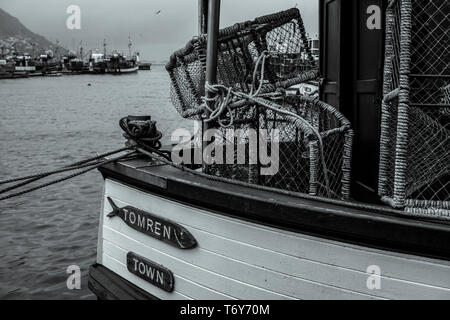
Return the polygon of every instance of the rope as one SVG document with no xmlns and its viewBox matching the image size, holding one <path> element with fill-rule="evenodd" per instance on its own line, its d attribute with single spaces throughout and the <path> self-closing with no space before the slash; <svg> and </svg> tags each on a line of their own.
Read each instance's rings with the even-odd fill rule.
<svg viewBox="0 0 450 320">
<path fill-rule="evenodd" d="M 161 147 L 160 139 L 162 138 L 162 133 L 156 129 L 156 122 L 151 120 L 151 116 L 129 116 L 121 119 L 119 122 L 121 129 L 125 132 L 124 136 L 128 139 L 128 138 L 139 139 L 143 143 L 150 145 L 156 149 L 160 149 Z"/>
<path fill-rule="evenodd" d="M 127 158 L 136 152 L 134 150 L 124 155 L 114 158 L 106 160 L 96 164 L 93 166 L 81 171 L 62 178 L 57 179 L 35 187 L 5 196 L 0 198 L 0 201 L 6 200 L 39 190 L 40 189 L 71 179 L 84 174 L 106 164 L 118 161 Z"/>
<path fill-rule="evenodd" d="M 51 171 L 44 172 L 27 176 L 1 181 L 0 180 L 0 185 L 5 184 L 31 179 L 39 177 L 43 177 L 48 176 L 54 174 L 61 173 L 68 168 L 71 168 L 91 162 L 95 160 L 101 159 L 111 155 L 119 153 L 130 149 L 130 147 L 125 147 L 120 149 L 102 154 L 95 157 L 90 158 L 65 166 L 60 169 L 58 169 Z M 66 170 L 68 171 L 75 170 L 73 169 L 69 169 L 71 170 Z"/>
<path fill-rule="evenodd" d="M 169 152 L 164 150 L 159 150 L 161 147 L 160 139 L 163 135 L 156 129 L 156 122 L 152 121 L 150 116 L 141 117 L 139 116 L 130 116 L 121 119 L 119 124 L 124 131 L 124 135 L 128 140 L 127 146 L 114 151 L 109 152 L 74 163 L 55 170 L 49 171 L 22 177 L 0 181 L 0 185 L 16 182 L 21 182 L 1 190 L 0 195 L 29 184 L 36 181 L 40 180 L 52 175 L 70 171 L 81 170 L 73 174 L 18 192 L 0 198 L 0 201 L 9 199 L 23 195 L 46 187 L 55 184 L 68 180 L 86 173 L 106 164 L 122 160 L 127 160 L 136 155 L 135 149 L 138 147 L 143 148 L 157 154 L 167 161 L 170 161 Z M 108 156 L 132 149 L 127 154 L 110 159 L 100 160 Z"/>
<path fill-rule="evenodd" d="M 281 106 L 267 100 L 262 99 L 263 97 L 280 98 L 281 92 L 277 92 L 268 94 L 260 94 L 264 81 L 265 62 L 270 53 L 263 51 L 256 61 L 250 93 L 236 92 L 232 88 L 219 84 L 215 84 L 205 83 L 205 91 L 210 93 L 214 96 L 208 99 L 207 94 L 203 99 L 204 106 L 210 113 L 209 117 L 203 120 L 208 123 L 217 120 L 221 127 L 227 128 L 233 125 L 234 121 L 234 117 L 231 111 L 230 104 L 235 102 L 239 99 L 250 101 L 256 105 L 263 107 L 279 114 L 294 118 L 294 123 L 299 123 L 301 127 L 309 130 L 316 138 L 318 142 L 321 164 L 323 168 L 326 187 L 328 196 L 331 196 L 331 191 L 327 166 L 325 159 L 323 141 L 320 132 L 311 124 L 308 121 L 297 114 L 287 110 L 283 110 Z M 228 124 L 224 125 L 220 118 L 226 110 L 230 116 Z M 260 79 L 258 89 L 254 91 L 259 69 L 260 69 Z M 207 104 L 212 104 L 216 108 L 210 108 Z M 243 107 L 243 104 L 238 107 Z"/>
<path fill-rule="evenodd" d="M 24 182 L 19 183 L 7 188 L 0 190 L 0 194 L 6 193 L 7 192 L 13 190 L 31 183 L 42 179 L 55 174 L 81 169 L 87 167 L 100 163 L 101 162 L 97 162 L 93 163 L 89 163 L 72 167 L 64 168 L 52 171 L 45 174 L 36 175 L 32 178 L 29 179 Z"/>
</svg>

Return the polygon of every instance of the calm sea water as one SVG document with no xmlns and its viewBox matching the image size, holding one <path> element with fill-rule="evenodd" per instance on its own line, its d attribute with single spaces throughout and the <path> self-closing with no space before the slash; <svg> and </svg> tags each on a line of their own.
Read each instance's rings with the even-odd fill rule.
<svg viewBox="0 0 450 320">
<path fill-rule="evenodd" d="M 181 127 L 189 128 L 191 123 L 181 120 L 169 101 L 169 79 L 163 66 L 153 66 L 152 71 L 141 71 L 135 75 L 114 76 L 110 75 L 83 75 L 54 78 L 38 78 L 7 80 L 0 80 L 0 180 L 41 172 L 89 157 L 95 154 L 117 149 L 124 145 L 118 122 L 121 117 L 129 115 L 152 115 L 158 122 L 158 127 L 167 137 L 175 129 Z M 95 299 L 87 287 L 87 275 L 89 266 L 95 262 L 98 222 L 103 180 L 97 170 L 83 176 L 20 197 L 0 202 L 0 299 Z M 82 273 L 81 290 L 68 290 L 66 284 L 67 277 L 66 268 L 72 265 L 80 266 Z"/>
</svg>

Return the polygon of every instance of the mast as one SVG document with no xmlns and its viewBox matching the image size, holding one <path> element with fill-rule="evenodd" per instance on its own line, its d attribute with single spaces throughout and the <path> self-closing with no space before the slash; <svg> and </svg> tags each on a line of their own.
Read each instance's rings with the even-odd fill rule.
<svg viewBox="0 0 450 320">
<path fill-rule="evenodd" d="M 217 59 L 218 47 L 217 43 L 219 30 L 220 16 L 220 0 L 209 0 L 208 14 L 207 43 L 207 57 L 206 76 L 206 80 L 211 84 L 217 84 Z M 210 98 L 212 97 L 209 93 L 208 96 Z"/>
<path fill-rule="evenodd" d="M 130 34 L 128 38 L 129 42 L 128 44 L 129 52 L 129 56 L 130 58 L 132 54 L 131 52 L 132 44 L 131 37 Z"/>
<path fill-rule="evenodd" d="M 205 25 L 207 25 L 207 50 L 206 81 L 212 85 L 217 83 L 217 61 L 218 45 L 217 43 L 219 30 L 220 18 L 220 0 L 209 0 L 208 7 L 207 15 L 208 16 L 204 15 L 206 5 L 202 6 L 207 2 L 205 1 L 200 1 L 201 15 L 201 29 Z M 209 129 L 209 124 L 204 122 L 203 123 L 203 133 Z M 208 98 L 213 98 L 213 94 L 209 92 L 206 92 Z M 203 150 L 207 146 L 207 142 L 203 140 Z M 209 116 L 209 112 L 208 111 L 204 112 L 207 119 Z M 204 164 L 203 168 L 206 173 L 207 168 Z M 204 17 L 207 17 L 207 21 L 204 20 Z"/>
<path fill-rule="evenodd" d="M 198 0 L 198 5 L 199 9 L 198 16 L 198 32 L 199 36 L 207 33 L 208 9 L 208 0 Z"/>
<path fill-rule="evenodd" d="M 59 53 L 59 41 L 60 40 L 56 39 L 55 44 L 55 57 L 58 61 L 60 60 Z"/>
<path fill-rule="evenodd" d="M 106 50 L 107 46 L 106 40 L 105 38 L 103 44 L 104 52 L 104 56 L 106 59 L 107 48 Z"/>
<path fill-rule="evenodd" d="M 33 42 L 31 44 L 32 48 L 32 52 L 31 55 L 32 53 L 32 58 L 35 59 L 35 43 Z M 2 53 L 3 55 L 3 51 L 2 49 Z"/>
</svg>

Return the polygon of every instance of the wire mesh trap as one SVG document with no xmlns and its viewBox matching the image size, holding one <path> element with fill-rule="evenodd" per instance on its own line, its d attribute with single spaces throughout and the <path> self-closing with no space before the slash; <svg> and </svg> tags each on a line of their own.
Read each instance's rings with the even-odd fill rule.
<svg viewBox="0 0 450 320">
<path fill-rule="evenodd" d="M 223 153 L 223 157 L 232 160 L 234 164 L 214 164 L 208 167 L 207 174 L 259 185 L 318 196 L 346 200 L 350 198 L 350 181 L 353 132 L 349 121 L 334 108 L 325 103 L 307 96 L 288 96 L 274 102 L 262 99 L 260 107 L 250 103 L 245 106 L 234 111 L 236 120 L 230 128 L 219 127 L 223 141 L 223 148 L 219 148 Z M 261 174 L 261 169 L 269 166 L 273 169 L 273 163 L 268 164 L 261 160 L 261 148 L 270 153 L 278 152 L 279 156 L 274 158 L 278 163 L 274 172 L 269 170 L 269 174 Z M 258 135 L 264 134 L 264 139 L 258 139 L 258 145 L 248 132 Z M 235 135 L 240 129 L 243 135 Z M 269 104 L 272 108 L 267 108 L 263 106 Z M 260 131 L 252 131 L 252 129 L 263 129 Z M 275 142 L 277 147 L 272 147 Z M 253 147 L 254 152 L 250 153 Z"/>
<path fill-rule="evenodd" d="M 253 74 L 258 65 L 259 57 L 264 54 L 268 55 L 267 62 L 262 68 L 262 72 L 256 82 L 263 81 L 264 87 L 262 92 L 269 92 L 274 91 L 278 88 L 285 88 L 318 77 L 315 62 L 310 50 L 303 22 L 299 10 L 294 8 L 289 10 L 257 18 L 252 21 L 243 22 L 219 31 L 218 44 L 218 68 L 217 73 L 218 83 L 237 91 L 248 93 L 251 89 L 252 83 L 258 87 L 260 83 L 254 83 Z M 202 98 L 205 94 L 206 50 L 207 45 L 206 36 L 203 35 L 192 40 L 182 49 L 174 53 L 166 67 L 171 79 L 171 97 L 173 105 L 184 118 L 199 119 L 202 112 Z"/>
<path fill-rule="evenodd" d="M 387 25 L 384 84 L 384 99 L 382 109 L 381 149 L 379 191 L 384 201 L 394 207 L 404 209 L 407 214 L 450 219 L 450 70 L 449 47 L 450 7 L 447 0 L 422 1 L 418 0 L 398 0 L 390 2 L 387 12 Z"/>
<path fill-rule="evenodd" d="M 205 173 L 214 176 L 257 185 L 337 199 L 349 199 L 352 144 L 353 133 L 349 122 L 334 108 L 311 97 L 297 95 L 288 97 L 283 90 L 309 80 L 317 79 L 318 71 L 308 43 L 304 26 L 299 10 L 294 8 L 289 10 L 261 17 L 220 30 L 218 38 L 217 84 L 212 85 L 205 82 L 207 37 L 202 36 L 191 40 L 186 47 L 174 53 L 166 67 L 171 79 L 171 96 L 174 106 L 183 117 L 209 122 L 219 133 L 203 151 L 211 151 L 212 162 L 203 168 Z M 205 102 L 206 90 L 216 97 Z M 208 119 L 202 119 L 205 108 L 209 108 Z"/>
</svg>

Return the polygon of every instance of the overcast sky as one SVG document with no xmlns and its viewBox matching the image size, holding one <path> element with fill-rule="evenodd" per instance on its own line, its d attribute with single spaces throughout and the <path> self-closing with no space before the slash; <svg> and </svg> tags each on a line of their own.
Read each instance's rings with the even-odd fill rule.
<svg viewBox="0 0 450 320">
<path fill-rule="evenodd" d="M 0 7 L 17 18 L 29 29 L 46 37 L 52 41 L 59 40 L 61 44 L 72 50 L 77 48 L 81 39 L 86 50 L 98 48 L 102 49 L 103 38 L 107 38 L 108 50 L 116 49 L 127 53 L 128 34 L 132 37 L 135 50 L 140 50 L 144 58 L 156 61 L 167 60 L 171 53 L 182 46 L 197 33 L 197 0 L 0 0 Z M 301 11 L 307 30 L 312 36 L 317 34 L 318 26 L 317 0 L 222 0 L 221 28 L 241 21 L 293 7 L 297 4 Z M 69 5 L 78 5 L 81 9 L 81 30 L 68 30 L 66 26 L 67 17 L 66 10 Z M 160 10 L 161 14 L 154 14 Z"/>
</svg>

